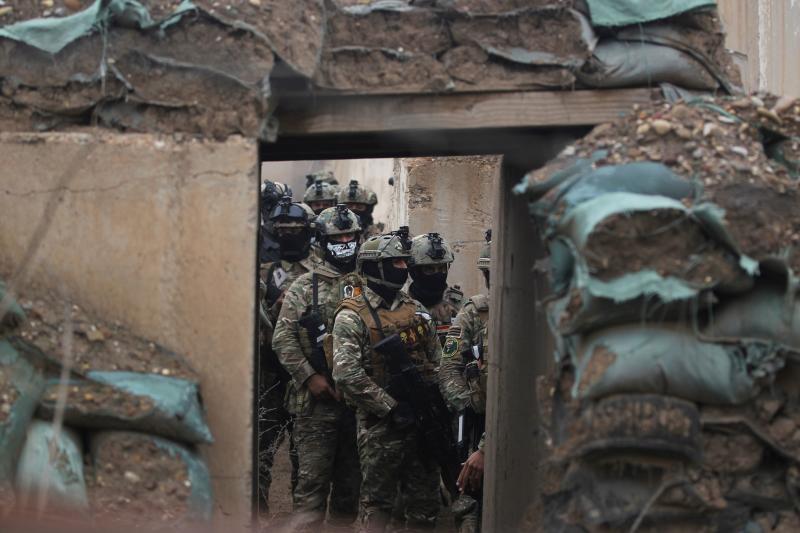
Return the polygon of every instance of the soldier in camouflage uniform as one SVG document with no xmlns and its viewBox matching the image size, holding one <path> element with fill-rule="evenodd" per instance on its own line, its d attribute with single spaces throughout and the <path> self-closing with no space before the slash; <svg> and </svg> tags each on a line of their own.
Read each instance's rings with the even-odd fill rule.
<svg viewBox="0 0 800 533">
<path fill-rule="evenodd" d="M 291 189 L 283 183 L 270 181 L 265 179 L 262 183 L 261 188 L 261 192 L 259 250 L 259 263 L 272 262 L 279 260 L 279 246 L 273 235 L 269 222 L 269 217 L 274 208 L 283 197 L 292 195 Z"/>
<path fill-rule="evenodd" d="M 306 204 L 310 206 L 314 213 L 318 215 L 324 210 L 335 206 L 337 202 L 337 190 L 335 186 L 318 179 L 318 180 L 306 189 L 303 200 Z"/>
<path fill-rule="evenodd" d="M 323 210 L 316 222 L 319 245 L 322 251 L 323 262 L 315 267 L 314 272 L 301 275 L 287 291 L 275 329 L 273 347 L 283 365 L 292 377 L 287 398 L 287 408 L 294 417 L 294 436 L 299 458 L 299 475 L 293 506 L 300 522 L 307 527 L 320 524 L 325 517 L 330 494 L 329 523 L 351 524 L 357 514 L 359 485 L 361 481 L 356 443 L 355 412 L 344 404 L 334 387 L 323 346 L 327 333 L 333 329 L 333 315 L 343 297 L 352 295 L 361 288 L 360 278 L 354 273 L 360 228 L 358 217 L 343 205 Z"/>
<path fill-rule="evenodd" d="M 461 307 L 457 302 L 457 294 L 453 289 L 448 289 L 447 280 L 449 268 L 454 260 L 454 255 L 448 243 L 437 233 L 426 233 L 413 238 L 411 248 L 411 259 L 409 265 L 409 272 L 412 282 L 409 287 L 410 296 L 424 305 L 434 320 L 440 341 L 443 345 L 451 324 Z M 445 298 L 446 292 L 449 297 Z"/>
<path fill-rule="evenodd" d="M 387 390 L 388 380 L 385 360 L 371 348 L 385 337 L 398 333 L 410 357 L 426 380 L 435 385 L 435 370 L 441 356 L 441 349 L 432 320 L 424 307 L 400 290 L 407 279 L 407 262 L 410 257 L 410 244 L 395 234 L 371 237 L 363 244 L 358 254 L 358 269 L 367 284 L 361 295 L 343 300 L 336 314 L 333 332 L 334 377 L 337 387 L 357 409 L 358 449 L 362 472 L 359 520 L 362 531 L 384 531 L 388 525 L 399 488 L 406 505 L 405 519 L 409 528 L 426 529 L 434 527 L 439 508 L 439 468 L 426 461 L 419 446 L 420 438 L 410 403 L 396 400 Z"/>
<path fill-rule="evenodd" d="M 314 217 L 313 212 L 304 204 L 292 202 L 291 197 L 285 196 L 273 209 L 268 218 L 270 229 L 279 245 L 280 257 L 279 261 L 262 264 L 260 285 L 262 294 L 260 308 L 262 336 L 259 354 L 259 510 L 262 514 L 268 513 L 268 498 L 271 481 L 271 470 L 275 453 L 288 432 L 290 440 L 290 456 L 292 464 L 292 489 L 294 493 L 298 469 L 296 453 L 291 433 L 293 420 L 284 407 L 285 390 L 289 376 L 280 364 L 271 346 L 273 329 L 279 313 L 285 291 L 297 277 L 313 269 L 312 257 L 309 257 Z"/>
<path fill-rule="evenodd" d="M 342 187 L 339 191 L 337 198 L 338 203 L 344 203 L 350 209 L 358 215 L 361 221 L 363 236 L 364 240 L 381 231 L 382 225 L 375 225 L 373 217 L 374 206 L 378 203 L 377 196 L 374 192 L 359 184 L 358 180 L 351 180 L 347 186 Z"/>
<path fill-rule="evenodd" d="M 306 174 L 306 189 L 312 185 L 317 181 L 322 181 L 337 188 L 338 188 L 338 182 L 332 170 L 321 170 L 313 172 Z"/>
<path fill-rule="evenodd" d="M 439 373 L 440 388 L 445 399 L 452 409 L 459 414 L 462 429 L 465 421 L 471 421 L 469 444 L 471 452 L 459 477 L 459 486 L 471 492 L 478 492 L 482 484 L 483 464 L 484 427 L 486 406 L 486 387 L 488 375 L 488 332 L 489 298 L 485 295 L 476 295 L 469 299 L 457 316 L 446 338 Z M 480 502 L 463 493 L 454 504 L 453 510 L 460 533 L 471 533 L 478 530 L 480 518 Z M 489 288 L 490 249 L 491 231 L 486 234 L 487 241 L 478 261 L 478 267 L 484 275 L 487 289 Z"/>
</svg>

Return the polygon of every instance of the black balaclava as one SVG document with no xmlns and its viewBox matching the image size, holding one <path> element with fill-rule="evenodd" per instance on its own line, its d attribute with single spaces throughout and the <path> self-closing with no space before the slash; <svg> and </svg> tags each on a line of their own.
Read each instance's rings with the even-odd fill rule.
<svg viewBox="0 0 800 533">
<path fill-rule="evenodd" d="M 290 234 L 284 234 L 279 230 L 276 231 L 276 239 L 280 248 L 280 256 L 282 260 L 293 262 L 299 261 L 305 259 L 309 255 L 311 243 L 311 237 L 309 229 L 303 229 L 302 231 Z"/>
<path fill-rule="evenodd" d="M 357 212 L 361 223 L 362 228 L 366 231 L 367 228 L 372 225 L 374 221 L 373 216 L 373 206 L 368 206 L 366 210 L 362 212 Z"/>
<path fill-rule="evenodd" d="M 381 260 L 383 275 L 382 276 L 378 262 L 365 262 L 362 268 L 363 274 L 376 278 L 381 279 L 393 286 L 367 279 L 367 286 L 381 296 L 385 303 L 389 306 L 393 303 L 398 293 L 407 279 L 408 275 L 408 269 L 398 268 L 393 266 L 393 259 L 390 258 Z"/>
<path fill-rule="evenodd" d="M 432 306 L 442 301 L 444 293 L 447 288 L 447 272 L 437 272 L 433 274 L 424 274 L 421 267 L 412 267 L 410 270 L 410 275 L 412 279 L 409 289 L 411 296 L 427 307 Z"/>
<path fill-rule="evenodd" d="M 331 264 L 338 270 L 343 273 L 349 273 L 354 271 L 356 266 L 356 259 L 359 247 L 358 238 L 354 235 L 352 240 L 346 243 L 343 243 L 331 241 L 327 238 L 322 238 L 320 244 L 323 251 L 325 261 Z"/>
</svg>

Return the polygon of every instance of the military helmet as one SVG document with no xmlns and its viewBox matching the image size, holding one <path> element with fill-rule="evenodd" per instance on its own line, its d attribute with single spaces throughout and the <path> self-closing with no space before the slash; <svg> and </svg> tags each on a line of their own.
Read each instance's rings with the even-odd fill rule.
<svg viewBox="0 0 800 533">
<path fill-rule="evenodd" d="M 482 247 L 480 255 L 477 261 L 477 268 L 481 270 L 489 270 L 491 263 L 491 250 L 492 230 L 488 229 L 485 234 L 485 238 L 486 244 Z"/>
<path fill-rule="evenodd" d="M 366 262 L 378 262 L 387 259 L 393 259 L 397 258 L 408 259 L 411 257 L 409 248 L 404 245 L 402 238 L 399 235 L 392 233 L 369 237 L 366 242 L 360 248 L 357 261 L 359 266 Z"/>
<path fill-rule="evenodd" d="M 304 194 L 303 201 L 308 204 L 313 201 L 331 201 L 336 202 L 337 198 L 337 189 L 332 185 L 318 178 L 317 181 L 307 188 Z"/>
<path fill-rule="evenodd" d="M 338 204 L 337 206 L 328 208 L 322 211 L 317 217 L 316 222 L 316 226 L 319 233 L 326 236 L 346 234 L 347 233 L 359 233 L 361 229 L 359 217 L 343 204 Z"/>
<path fill-rule="evenodd" d="M 306 174 L 306 187 L 309 187 L 318 181 L 322 181 L 330 185 L 335 186 L 339 184 L 334 174 L 331 170 L 322 170 Z"/>
<path fill-rule="evenodd" d="M 351 180 L 348 185 L 341 188 L 338 193 L 337 199 L 339 203 L 361 203 L 372 207 L 378 203 L 377 196 L 374 192 L 360 185 L 357 180 Z"/>
<path fill-rule="evenodd" d="M 451 264 L 454 260 L 454 255 L 452 250 L 448 243 L 437 233 L 428 233 L 419 235 L 413 238 L 411 242 L 411 262 L 409 266 L 419 266 L 445 264 Z"/>
<path fill-rule="evenodd" d="M 366 279 L 381 285 L 397 289 L 404 285 L 400 282 L 396 283 L 387 279 L 383 261 L 395 259 L 410 260 L 410 241 L 406 240 L 396 232 L 371 237 L 360 247 L 357 258 L 357 270 Z M 376 263 L 380 277 L 368 274 L 364 268 L 365 263 Z"/>
<path fill-rule="evenodd" d="M 310 228 L 314 226 L 316 216 L 309 206 L 303 203 L 297 202 L 293 202 L 291 196 L 288 195 L 283 197 L 273 209 L 270 214 L 269 219 L 270 224 L 273 229 L 296 227 L 305 228 Z"/>
</svg>

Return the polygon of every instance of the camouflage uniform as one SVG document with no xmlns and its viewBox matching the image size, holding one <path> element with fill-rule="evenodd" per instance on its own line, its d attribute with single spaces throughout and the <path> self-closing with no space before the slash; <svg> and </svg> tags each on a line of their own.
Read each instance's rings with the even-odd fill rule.
<svg viewBox="0 0 800 533">
<path fill-rule="evenodd" d="M 394 426 L 389 415 L 398 402 L 386 391 L 386 378 L 383 359 L 370 348 L 383 336 L 367 309 L 366 301 L 379 316 L 384 336 L 399 332 L 412 358 L 425 376 L 432 377 L 441 356 L 441 349 L 431 320 L 423 306 L 401 291 L 397 293 L 394 301 L 389 307 L 377 293 L 367 287 L 361 297 L 344 300 L 336 316 L 333 331 L 334 380 L 345 396 L 357 408 L 358 447 L 362 476 L 359 516 L 362 527 L 368 530 L 382 530 L 388 524 L 399 486 L 407 507 L 406 517 L 410 525 L 421 527 L 433 527 L 439 508 L 439 469 L 425 461 L 419 448 L 420 436 L 415 426 L 401 429 Z"/>
<path fill-rule="evenodd" d="M 274 462 L 274 455 L 288 433 L 290 441 L 290 457 L 292 464 L 292 492 L 294 493 L 297 482 L 298 459 L 292 432 L 292 417 L 285 407 L 286 384 L 288 377 L 272 348 L 273 326 L 276 322 L 283 299 L 284 293 L 299 276 L 313 269 L 314 265 L 313 259 L 308 258 L 297 262 L 280 261 L 262 264 L 260 271 L 264 295 L 260 303 L 260 310 L 262 326 L 262 343 L 259 349 L 259 479 L 260 504 L 265 512 L 268 507 L 268 496 L 271 484 L 271 469 Z"/>
<path fill-rule="evenodd" d="M 472 433 L 469 452 L 477 450 L 483 451 L 485 439 L 483 428 L 485 420 L 487 383 L 489 366 L 488 335 L 489 297 L 485 295 L 476 295 L 469 299 L 454 320 L 444 344 L 442 359 L 439 371 L 439 382 L 443 397 L 453 410 L 460 413 L 469 407 L 477 416 L 477 427 L 466 429 Z M 479 502 L 463 493 L 453 505 L 453 513 L 460 533 L 471 533 L 478 531 L 481 515 Z M 490 263 L 489 246 L 490 232 L 487 232 L 487 244 L 482 251 L 478 263 L 478 268 L 488 275 Z M 476 350 L 483 361 L 479 363 L 475 357 Z M 480 438 L 475 434 L 480 431 Z"/>
<path fill-rule="evenodd" d="M 316 373 L 308 358 L 314 341 L 298 321 L 314 308 L 314 285 L 316 281 L 317 309 L 329 333 L 332 329 L 334 313 L 341 299 L 361 285 L 357 274 L 342 274 L 324 262 L 316 268 L 315 272 L 302 275 L 291 286 L 286 293 L 275 330 L 273 346 L 282 364 L 292 377 L 287 396 L 287 406 L 289 413 L 295 416 L 294 437 L 299 459 L 299 477 L 294 500 L 295 512 L 309 513 L 303 518 L 309 523 L 324 520 L 329 494 L 331 519 L 353 519 L 357 511 L 360 474 L 356 443 L 355 413 L 344 404 L 335 400 L 314 399 L 305 385 L 308 379 Z"/>
</svg>

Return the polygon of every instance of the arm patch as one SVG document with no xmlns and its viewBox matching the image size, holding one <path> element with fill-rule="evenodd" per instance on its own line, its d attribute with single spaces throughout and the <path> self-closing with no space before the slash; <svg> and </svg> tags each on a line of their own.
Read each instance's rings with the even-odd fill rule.
<svg viewBox="0 0 800 533">
<path fill-rule="evenodd" d="M 448 336 L 445 341 L 442 353 L 442 357 L 447 358 L 453 357 L 458 351 L 459 343 L 458 339 L 452 336 Z"/>
</svg>

